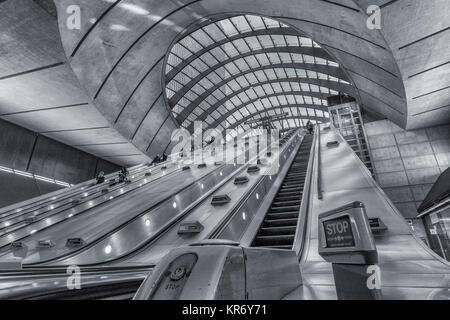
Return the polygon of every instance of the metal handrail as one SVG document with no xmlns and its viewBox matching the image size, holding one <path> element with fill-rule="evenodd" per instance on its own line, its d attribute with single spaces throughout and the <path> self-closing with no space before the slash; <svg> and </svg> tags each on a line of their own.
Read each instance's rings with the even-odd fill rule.
<svg viewBox="0 0 450 320">
<path fill-rule="evenodd" d="M 296 232 L 294 239 L 293 248 L 299 258 L 302 251 L 303 251 L 306 234 L 306 229 L 311 200 L 312 200 L 312 194 L 311 190 L 313 185 L 313 175 L 314 163 L 317 158 L 315 157 L 318 148 L 317 145 L 317 141 L 319 137 L 316 131 L 316 133 L 313 140 L 312 147 L 310 151 L 310 157 L 308 163 L 307 171 L 303 188 L 303 193 L 299 213 L 299 218 L 297 223 Z M 317 132 L 318 125 L 316 129 Z"/>
<path fill-rule="evenodd" d="M 321 175 L 321 159 L 320 140 L 320 125 L 318 125 L 316 126 L 317 136 L 317 163 L 317 189 L 318 199 L 321 200 L 323 199 L 322 187 L 321 186 L 322 182 Z"/>
</svg>

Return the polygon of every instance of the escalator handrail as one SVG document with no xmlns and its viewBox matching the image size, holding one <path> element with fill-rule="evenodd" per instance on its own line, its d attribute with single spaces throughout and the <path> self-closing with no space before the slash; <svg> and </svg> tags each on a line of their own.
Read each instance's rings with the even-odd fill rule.
<svg viewBox="0 0 450 320">
<path fill-rule="evenodd" d="M 44 202 L 49 201 L 54 197 L 62 194 L 66 192 L 73 191 L 89 185 L 90 184 L 96 182 L 96 179 L 94 178 L 74 185 L 70 187 L 59 189 L 52 192 L 28 199 L 0 208 L 0 215 L 2 215 L 15 210 L 19 209 L 23 206 L 27 206 L 32 205 L 40 201 Z M 129 171 L 136 170 L 140 167 L 144 166 L 146 164 L 139 164 L 128 169 Z M 117 172 L 113 172 L 109 174 L 105 175 L 105 179 L 111 178 L 118 174 L 118 170 Z"/>
<path fill-rule="evenodd" d="M 47 194 L 41 200 L 41 196 L 20 202 L 15 205 L 21 207 L 17 209 L 7 210 L 0 213 L 0 222 L 6 219 L 10 219 L 11 216 L 15 214 L 28 214 L 33 211 L 38 210 L 51 204 L 72 198 L 75 198 L 84 193 L 89 192 L 95 189 L 103 186 L 109 183 L 108 180 L 115 177 L 119 172 L 113 172 L 105 176 L 105 182 L 101 184 L 95 184 L 96 180 L 94 179 L 89 180 L 69 188 L 60 189 L 58 195 L 53 195 L 53 193 Z M 130 174 L 135 174 L 135 172 L 139 172 L 146 169 L 144 164 L 129 170 Z M 24 203 L 30 200 L 30 203 Z M 20 209 L 20 211 L 16 210 Z"/>
<path fill-rule="evenodd" d="M 145 278 L 154 268 L 154 265 L 143 265 L 141 266 L 107 267 L 97 268 L 86 268 L 80 267 L 84 281 L 80 290 L 69 290 L 66 285 L 67 274 L 65 268 L 52 268 L 44 270 L 33 270 L 34 274 L 30 274 L 30 270 L 21 270 L 22 275 L 16 271 L 8 276 L 12 279 L 18 277 L 22 279 L 31 277 L 30 282 L 33 278 L 42 279 L 47 278 L 40 289 L 36 288 L 23 290 L 11 291 L 5 295 L 2 294 L 1 299 L 79 299 L 97 299 L 110 298 L 127 293 L 134 293 Z M 60 283 L 56 287 L 54 284 L 48 285 L 56 281 Z M 114 288 L 116 287 L 121 288 L 118 293 Z M 100 281 L 95 278 L 106 277 Z"/>
<path fill-rule="evenodd" d="M 55 211 L 52 215 L 62 213 L 58 209 L 63 211 L 75 208 L 74 207 L 63 209 L 61 208 L 72 203 L 74 199 L 84 200 L 76 205 L 81 205 L 86 202 L 98 199 L 105 195 L 100 191 L 107 186 L 110 191 L 111 192 L 124 187 L 121 183 L 117 183 L 113 188 L 108 185 L 112 182 L 106 181 L 106 182 L 96 185 L 91 186 L 78 193 L 68 193 L 54 200 L 54 201 L 36 208 L 29 210 L 28 209 L 18 213 L 12 213 L 7 216 L 0 219 L 0 223 L 6 220 L 13 221 L 10 219 L 20 219 L 12 224 L 0 227 L 0 237 L 3 237 L 2 230 L 7 228 L 12 229 L 8 233 L 18 230 L 12 228 L 16 224 L 23 223 L 25 219 L 30 213 L 40 211 L 47 207 L 45 211 L 40 212 L 36 217 L 41 218 L 43 214 Z M 137 171 L 130 172 L 130 175 L 137 176 L 137 179 L 132 181 L 134 183 L 138 182 L 140 178 L 145 179 L 144 173 L 149 169 L 144 168 Z M 50 203 L 54 208 L 47 209 Z M 85 193 L 89 193 L 87 197 L 81 196 Z M 133 189 L 126 192 L 133 191 Z"/>
<path fill-rule="evenodd" d="M 320 125 L 317 125 L 316 127 L 317 145 L 317 166 L 318 170 L 317 175 L 317 191 L 318 199 L 322 201 L 323 196 L 322 189 L 321 167 L 321 156 L 320 131 Z"/>
<path fill-rule="evenodd" d="M 0 239 L 16 232 L 21 232 L 24 228 L 28 228 L 31 224 L 32 225 L 40 223 L 45 220 L 48 216 L 46 218 L 42 218 L 34 222 L 25 225 L 20 227 L 0 236 Z M 180 171 L 180 169 L 175 170 L 167 175 L 158 177 L 148 182 L 148 185 L 152 185 L 157 183 L 159 179 L 163 178 L 163 177 L 167 178 Z M 66 221 L 71 218 L 65 218 L 61 220 L 54 223 L 50 225 L 45 226 L 40 229 L 39 228 L 39 232 L 46 230 L 54 226 Z M 85 213 L 94 208 L 94 206 L 89 208 L 78 208 L 76 213 L 73 215 L 79 215 Z M 0 245 L 0 254 L 5 253 L 4 248 L 7 248 L 12 242 L 12 241 L 8 244 Z M 22 240 L 31 236 L 31 234 L 26 234 L 28 235 L 21 236 L 13 241 L 24 241 Z M 52 214 L 51 216 L 58 216 L 63 214 L 68 210 L 72 209 L 64 209 L 63 211 L 57 212 Z M 98 208 L 108 203 L 108 200 L 105 200 L 98 203 L 95 208 Z M 121 198 L 128 193 L 135 191 L 138 187 L 131 189 L 124 193 L 120 195 Z M 137 180 L 132 182 L 132 185 L 136 185 L 140 182 Z M 100 194 L 94 199 L 97 199 L 106 196 Z M 114 192 L 121 188 L 119 185 L 113 192 Z M 140 178 L 145 179 L 145 175 Z M 115 198 L 116 200 L 119 196 L 116 196 Z M 84 203 L 80 204 L 83 205 Z"/>
<path fill-rule="evenodd" d="M 302 255 L 302 252 L 304 247 L 306 235 L 308 218 L 309 212 L 311 206 L 313 195 L 312 189 L 313 187 L 313 169 L 315 161 L 318 165 L 320 162 L 320 145 L 318 140 L 320 140 L 320 127 L 321 126 L 317 125 L 315 131 L 316 131 L 314 135 L 307 168 L 300 207 L 299 212 L 299 218 L 297 222 L 295 237 L 294 238 L 293 249 L 296 253 L 299 260 Z M 319 184 L 319 178 L 317 178 L 317 184 Z"/>
</svg>

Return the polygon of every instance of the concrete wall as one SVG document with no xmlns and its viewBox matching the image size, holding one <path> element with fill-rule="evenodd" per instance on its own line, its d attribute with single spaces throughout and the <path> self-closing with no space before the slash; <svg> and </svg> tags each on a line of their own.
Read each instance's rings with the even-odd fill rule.
<svg viewBox="0 0 450 320">
<path fill-rule="evenodd" d="M 450 125 L 406 131 L 402 129 L 388 120 L 381 120 L 364 124 L 372 154 L 372 159 L 377 181 L 386 193 L 396 205 L 405 218 L 414 218 L 417 214 L 417 209 L 439 176 L 450 164 Z"/>
<path fill-rule="evenodd" d="M 6 206 L 51 192 L 65 187 L 55 184 L 37 180 L 10 173 L 0 171 L 0 208 Z"/>
<path fill-rule="evenodd" d="M 92 179 L 101 169 L 107 173 L 119 170 L 119 167 L 114 164 L 46 137 L 5 121 L 0 120 L 0 166 L 28 172 L 38 175 L 73 184 Z M 4 206 L 49 192 L 58 189 L 58 186 L 13 174 L 3 173 L 0 176 L 0 206 Z"/>
</svg>

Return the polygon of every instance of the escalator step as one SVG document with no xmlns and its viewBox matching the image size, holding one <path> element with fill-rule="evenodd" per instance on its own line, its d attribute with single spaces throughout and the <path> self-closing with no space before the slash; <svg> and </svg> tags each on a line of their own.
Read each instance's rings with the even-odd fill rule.
<svg viewBox="0 0 450 320">
<path fill-rule="evenodd" d="M 286 176 L 284 180 L 290 180 L 295 179 L 304 178 L 306 175 L 302 173 L 298 173 L 300 174 L 296 174 L 291 176 Z"/>
<path fill-rule="evenodd" d="M 275 236 L 257 236 L 256 239 L 256 244 L 259 245 L 265 245 L 263 246 L 272 245 L 292 245 L 295 236 L 293 235 L 277 235 Z"/>
<path fill-rule="evenodd" d="M 305 180 L 305 177 L 297 177 L 295 178 L 285 179 L 283 182 L 283 184 L 299 184 L 297 183 L 301 182 Z"/>
<path fill-rule="evenodd" d="M 293 188 L 301 188 L 301 187 L 304 182 L 305 181 L 301 181 L 301 182 L 284 183 L 283 182 L 282 187 Z"/>
<path fill-rule="evenodd" d="M 298 198 L 302 196 L 302 192 L 300 191 L 293 191 L 289 192 L 285 191 L 287 192 L 278 193 L 277 198 L 279 197 L 281 199 L 286 199 L 291 197 L 295 197 Z"/>
<path fill-rule="evenodd" d="M 298 184 L 306 179 L 304 178 L 306 177 L 299 177 L 297 178 L 291 178 L 283 181 L 284 186 L 285 185 Z"/>
<path fill-rule="evenodd" d="M 301 187 L 290 187 L 284 186 L 280 188 L 280 192 L 282 193 L 285 192 L 302 192 L 303 190 L 303 188 Z"/>
<path fill-rule="evenodd" d="M 259 235 L 262 236 L 281 235 L 295 235 L 296 227 L 297 226 L 280 226 L 278 227 L 264 227 L 260 229 Z"/>
<path fill-rule="evenodd" d="M 292 212 L 297 212 L 297 214 L 300 207 L 300 205 L 295 205 L 293 206 L 289 206 L 275 207 L 271 207 L 269 211 L 269 213 L 275 213 Z"/>
<path fill-rule="evenodd" d="M 284 196 L 286 195 L 301 194 L 302 192 L 302 188 L 295 188 L 293 189 L 280 189 L 278 193 L 278 195 Z"/>
<path fill-rule="evenodd" d="M 275 249 L 279 249 L 292 250 L 292 244 L 288 244 L 290 245 L 265 245 L 264 247 Z"/>
<path fill-rule="evenodd" d="M 305 178 L 295 178 L 297 179 L 286 180 L 288 181 L 283 181 L 283 184 L 281 185 L 290 186 L 299 186 L 304 182 Z"/>
<path fill-rule="evenodd" d="M 274 202 L 272 203 L 272 207 L 280 207 L 291 206 L 295 206 L 300 205 L 300 199 L 296 199 L 294 200 L 287 200 L 280 202 Z"/>
<path fill-rule="evenodd" d="M 296 185 L 292 186 L 282 185 L 280 189 L 280 191 L 290 191 L 295 190 L 295 191 L 303 189 L 301 185 Z"/>
<path fill-rule="evenodd" d="M 283 212 L 278 212 L 274 213 L 270 212 L 268 213 L 266 218 L 267 220 L 286 219 L 297 218 L 299 213 L 297 212 L 299 211 L 292 211 L 288 212 L 287 211 Z"/>
<path fill-rule="evenodd" d="M 271 227 L 290 226 L 296 226 L 297 222 L 297 218 L 288 218 L 284 219 L 278 219 L 270 220 L 268 219 L 264 221 L 263 226 L 264 227 Z"/>
<path fill-rule="evenodd" d="M 278 196 L 274 199 L 274 203 L 278 202 L 287 201 L 301 200 L 301 194 L 300 194 L 296 193 L 298 194 L 284 196 L 280 195 L 276 195 Z"/>
<path fill-rule="evenodd" d="M 304 181 L 299 182 L 286 184 L 282 184 L 282 188 L 288 189 L 291 188 L 291 189 L 294 188 L 302 188 L 302 186 L 304 183 Z"/>
</svg>

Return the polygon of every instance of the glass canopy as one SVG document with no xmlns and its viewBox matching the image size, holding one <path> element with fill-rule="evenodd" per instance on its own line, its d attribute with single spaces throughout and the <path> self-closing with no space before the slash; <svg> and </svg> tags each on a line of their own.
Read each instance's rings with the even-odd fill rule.
<svg viewBox="0 0 450 320">
<path fill-rule="evenodd" d="M 317 123 L 328 121 L 327 97 L 342 92 L 351 85 L 339 65 L 316 43 L 285 24 L 268 18 L 250 15 L 240 15 L 218 19 L 212 19 L 193 30 L 178 41 L 172 48 L 167 59 L 165 74 L 166 93 L 173 115 L 182 127 L 192 131 L 194 121 L 203 121 L 211 128 L 216 128 L 222 131 L 226 129 L 234 129 L 233 136 L 251 128 L 251 124 L 258 119 L 276 116 L 272 125 L 281 130 L 304 126 L 307 120 Z"/>
</svg>

